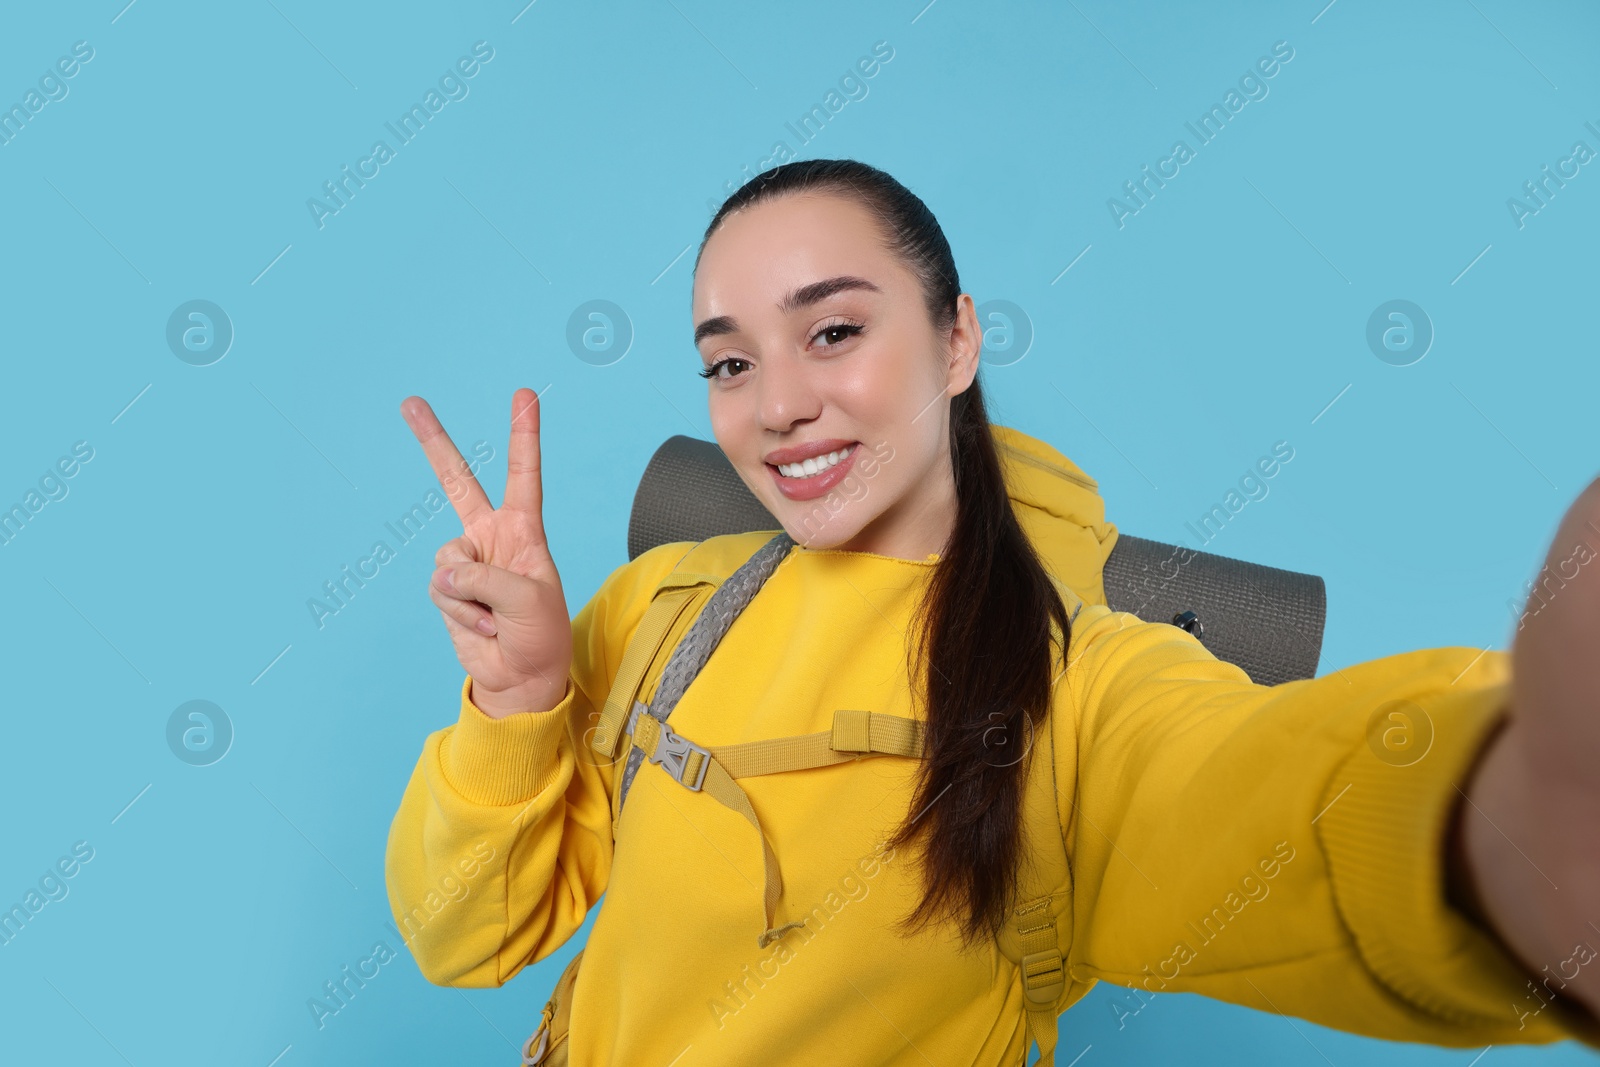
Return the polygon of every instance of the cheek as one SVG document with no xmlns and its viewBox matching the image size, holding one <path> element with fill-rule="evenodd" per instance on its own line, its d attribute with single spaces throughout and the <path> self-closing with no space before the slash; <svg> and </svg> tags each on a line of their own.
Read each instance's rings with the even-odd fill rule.
<svg viewBox="0 0 1600 1067">
<path fill-rule="evenodd" d="M 713 439 L 741 477 L 754 484 L 753 489 L 770 510 L 774 502 L 763 499 L 769 487 L 763 481 L 769 477 L 761 460 L 762 445 L 755 413 L 746 409 L 748 397 L 754 395 L 752 390 L 744 389 L 721 392 L 713 388 L 708 399 L 708 411 Z"/>
<path fill-rule="evenodd" d="M 891 360 L 840 376 L 828 397 L 866 447 L 887 458 L 878 461 L 871 480 L 874 492 L 896 496 L 915 487 L 921 479 L 930 476 L 942 447 L 942 437 L 947 434 L 948 398 L 943 395 L 943 378 L 936 378 L 926 364 L 926 357 L 920 355 Z"/>
<path fill-rule="evenodd" d="M 898 450 L 903 440 L 908 451 L 920 451 L 918 442 L 937 438 L 941 385 L 926 373 L 913 373 L 912 369 L 886 360 L 881 363 L 863 362 L 860 367 L 853 367 L 828 383 L 826 398 L 869 445 L 885 438 Z"/>
<path fill-rule="evenodd" d="M 741 461 L 741 446 L 750 435 L 748 421 L 741 417 L 736 398 L 732 396 L 712 391 L 708 399 L 708 413 L 713 437 L 737 466 Z"/>
</svg>

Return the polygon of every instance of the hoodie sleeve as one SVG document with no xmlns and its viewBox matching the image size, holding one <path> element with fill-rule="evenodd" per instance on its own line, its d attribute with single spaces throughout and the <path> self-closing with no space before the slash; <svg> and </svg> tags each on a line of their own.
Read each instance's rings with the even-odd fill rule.
<svg viewBox="0 0 1600 1067">
<path fill-rule="evenodd" d="M 1571 1000 L 1552 995 L 1600 945 L 1597 935 L 1535 977 L 1498 940 L 1448 905 L 1445 836 L 1461 787 L 1508 706 L 1510 655 L 1461 647 L 1432 648 L 1383 657 L 1317 677 L 1271 686 L 1254 685 L 1240 667 L 1216 659 L 1191 633 L 1099 605 L 1085 605 L 1073 625 L 1066 683 L 1077 725 L 1077 749 L 1058 754 L 1059 803 L 1073 874 L 1075 935 L 1068 966 L 1079 980 L 1100 979 L 1143 992 L 1190 992 L 1373 1037 L 1462 1047 L 1576 1039 L 1600 1049 L 1600 1026 Z"/>
<path fill-rule="evenodd" d="M 615 570 L 573 620 L 573 661 L 564 698 L 551 710 L 492 718 L 471 703 L 471 676 L 463 681 L 457 722 L 428 735 L 392 822 L 384 861 L 388 896 L 397 927 L 426 979 L 442 986 L 500 987 L 525 966 L 548 957 L 576 931 L 608 884 L 613 852 L 611 802 L 614 779 L 627 749 L 613 762 L 588 745 L 624 651 L 657 586 L 688 545 L 661 545 Z"/>
</svg>

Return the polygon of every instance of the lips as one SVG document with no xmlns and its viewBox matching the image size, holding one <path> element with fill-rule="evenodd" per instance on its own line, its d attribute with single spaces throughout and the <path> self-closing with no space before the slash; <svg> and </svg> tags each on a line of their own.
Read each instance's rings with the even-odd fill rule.
<svg viewBox="0 0 1600 1067">
<path fill-rule="evenodd" d="M 842 480 L 853 467 L 860 443 L 829 440 L 777 450 L 767 455 L 765 464 L 779 491 L 791 500 L 810 500 L 825 494 Z M 804 473 L 807 463 L 813 468 L 812 473 Z M 801 472 L 798 477 L 793 475 L 798 464 Z M 831 463 L 827 458 L 831 453 L 836 457 Z"/>
<path fill-rule="evenodd" d="M 764 462 L 776 466 L 802 461 L 846 448 L 858 442 L 847 439 L 822 439 L 773 450 L 762 457 Z"/>
</svg>

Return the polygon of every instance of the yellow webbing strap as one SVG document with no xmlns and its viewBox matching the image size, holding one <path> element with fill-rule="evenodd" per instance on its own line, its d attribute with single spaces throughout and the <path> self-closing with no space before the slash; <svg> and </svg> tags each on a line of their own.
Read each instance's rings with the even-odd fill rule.
<svg viewBox="0 0 1600 1067">
<path fill-rule="evenodd" d="M 1054 720 L 1047 718 L 1027 756 L 1024 801 L 1024 825 L 1042 830 L 1048 840 L 1041 847 L 1031 850 L 1031 859 L 1019 869 L 1019 902 L 1010 920 L 1017 935 L 1021 953 L 1019 963 L 1027 1025 L 1041 1053 L 1034 1067 L 1053 1067 L 1058 1034 L 1059 1005 L 1067 985 L 1066 967 L 1058 938 L 1057 922 L 1051 911 L 1052 900 L 1061 886 L 1070 883 L 1070 866 L 1056 811 Z"/>
<path fill-rule="evenodd" d="M 713 757 L 707 760 L 696 753 L 690 753 L 684 776 L 694 781 L 704 774 L 702 789 L 723 804 L 743 816 L 756 830 L 762 846 L 765 877 L 764 907 L 764 929 L 758 940 L 758 947 L 765 947 L 790 929 L 804 925 L 804 919 L 774 927 L 777 904 L 782 894 L 782 878 L 774 853 L 748 797 Z M 647 756 L 653 756 L 662 735 L 662 724 L 654 716 L 643 714 L 638 717 L 632 742 L 643 749 Z"/>
<path fill-rule="evenodd" d="M 835 711 L 833 730 L 726 746 L 708 746 L 709 757 L 692 750 L 684 762 L 683 779 L 690 783 L 703 780 L 701 788 L 725 806 L 740 814 L 756 829 L 762 845 L 765 874 L 764 929 L 757 941 L 762 949 L 789 930 L 804 925 L 803 919 L 775 927 L 775 913 L 784 888 L 777 860 L 748 797 L 734 779 L 831 765 L 873 755 L 922 756 L 923 723 L 912 719 L 851 709 Z M 640 747 L 652 762 L 662 735 L 662 723 L 650 714 L 639 714 L 631 743 Z"/>
<path fill-rule="evenodd" d="M 1057 1012 L 1054 1006 L 1065 986 L 1064 963 L 1057 944 L 1055 923 L 1048 911 L 1050 897 L 1043 897 L 1028 902 L 1016 908 L 1015 919 L 1023 953 L 1021 969 L 1028 1026 L 1041 1051 L 1034 1067 L 1054 1067 L 1054 1050 L 1057 1040 Z"/>
<path fill-rule="evenodd" d="M 714 760 L 723 767 L 732 779 L 826 766 L 856 759 L 866 755 L 894 755 L 919 758 L 923 755 L 923 723 L 917 720 L 867 711 L 849 709 L 835 711 L 832 730 L 815 733 L 709 748 Z"/>
<path fill-rule="evenodd" d="M 604 707 L 600 722 L 591 739 L 592 748 L 609 758 L 615 754 L 625 720 L 646 671 L 661 649 L 662 644 L 683 610 L 693 598 L 702 579 L 691 575 L 683 586 L 668 586 L 675 576 L 670 576 L 653 598 L 625 652 Z"/>
</svg>

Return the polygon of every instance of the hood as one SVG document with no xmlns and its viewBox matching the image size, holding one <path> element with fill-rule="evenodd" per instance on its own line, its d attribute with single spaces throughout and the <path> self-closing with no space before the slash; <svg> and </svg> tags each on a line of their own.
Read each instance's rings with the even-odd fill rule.
<svg viewBox="0 0 1600 1067">
<path fill-rule="evenodd" d="M 1008 493 L 1016 516 L 1048 569 L 1087 603 L 1106 604 L 1102 573 L 1119 534 L 1114 524 L 1107 522 L 1097 481 L 1059 451 L 1039 439 L 1007 426 L 992 425 L 992 432 L 1000 456 Z"/>
</svg>

